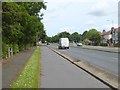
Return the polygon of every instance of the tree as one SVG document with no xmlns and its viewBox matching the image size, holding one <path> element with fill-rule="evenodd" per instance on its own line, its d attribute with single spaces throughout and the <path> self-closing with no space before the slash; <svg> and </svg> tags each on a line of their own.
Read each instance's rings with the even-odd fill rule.
<svg viewBox="0 0 120 90">
<path fill-rule="evenodd" d="M 77 32 L 75 32 L 71 34 L 70 37 L 71 41 L 79 42 L 82 38 L 82 36 Z"/>
<path fill-rule="evenodd" d="M 82 35 L 82 41 L 86 39 L 87 37 L 87 35 L 88 31 L 84 31 Z"/>
<path fill-rule="evenodd" d="M 43 40 L 46 36 L 46 31 L 45 33 L 43 22 L 42 24 L 41 19 L 43 15 L 41 12 L 41 15 L 38 14 L 42 8 L 45 9 L 46 9 L 46 7 L 43 2 L 3 2 L 2 5 L 2 26 L 3 30 L 2 33 L 3 43 L 10 44 L 15 44 L 19 45 L 19 48 L 24 47 L 24 48 L 28 46 L 26 45 L 33 45 L 34 42 L 36 42 L 36 37 L 37 35 L 38 39 L 42 38 Z"/>
<path fill-rule="evenodd" d="M 87 31 L 87 35 L 86 33 L 88 39 L 92 41 L 93 45 L 98 45 L 100 43 L 101 37 L 99 33 L 96 29 L 90 29 L 88 33 Z"/>
<path fill-rule="evenodd" d="M 69 38 L 70 34 L 69 32 L 63 31 L 65 32 L 58 33 L 58 37 L 61 38 L 67 38 L 65 37 Z"/>
</svg>

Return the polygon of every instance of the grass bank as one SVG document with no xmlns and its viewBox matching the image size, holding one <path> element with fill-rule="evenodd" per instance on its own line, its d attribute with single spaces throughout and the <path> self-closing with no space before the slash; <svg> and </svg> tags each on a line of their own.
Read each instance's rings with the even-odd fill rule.
<svg viewBox="0 0 120 90">
<path fill-rule="evenodd" d="M 41 47 L 37 46 L 36 50 L 35 50 L 30 58 L 24 68 L 19 76 L 16 80 L 17 81 L 15 81 L 9 86 L 12 88 L 38 88 L 40 71 L 40 48 Z"/>
</svg>

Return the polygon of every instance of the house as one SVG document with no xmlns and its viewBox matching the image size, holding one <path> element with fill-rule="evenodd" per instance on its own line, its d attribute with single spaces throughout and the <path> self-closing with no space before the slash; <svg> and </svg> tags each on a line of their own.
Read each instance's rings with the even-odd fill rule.
<svg viewBox="0 0 120 90">
<path fill-rule="evenodd" d="M 118 36 L 120 32 L 120 27 L 118 28 L 111 27 L 113 28 L 111 28 L 112 40 L 113 44 L 117 44 L 119 42 L 118 37 Z"/>
<path fill-rule="evenodd" d="M 102 40 L 101 38 L 101 43 L 112 43 L 112 39 L 111 41 L 112 37 L 111 31 L 107 31 L 107 33 L 104 29 L 102 33 L 100 33 Z"/>
<path fill-rule="evenodd" d="M 100 32 L 101 38 L 102 38 L 101 41 L 102 44 L 107 44 L 114 45 L 118 43 L 119 42 L 118 37 L 119 34 L 117 33 L 120 33 L 120 27 L 118 28 L 116 28 L 112 27 L 111 30 L 107 31 L 107 33 L 104 29 L 103 32 Z"/>
</svg>

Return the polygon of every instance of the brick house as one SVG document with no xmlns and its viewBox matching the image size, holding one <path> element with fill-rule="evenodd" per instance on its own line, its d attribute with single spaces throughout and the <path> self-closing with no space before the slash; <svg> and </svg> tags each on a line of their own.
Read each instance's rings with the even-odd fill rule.
<svg viewBox="0 0 120 90">
<path fill-rule="evenodd" d="M 113 45 L 117 44 L 119 42 L 118 37 L 119 34 L 117 33 L 120 33 L 120 27 L 118 28 L 116 28 L 112 27 L 111 30 L 107 31 L 107 33 L 104 29 L 103 32 L 100 32 L 101 38 L 102 38 L 101 41 L 102 44 L 106 44 Z"/>
<path fill-rule="evenodd" d="M 104 29 L 102 33 L 100 33 L 102 40 L 101 38 L 101 43 L 112 43 L 112 39 L 111 41 L 112 37 L 111 31 L 107 31 L 107 33 Z"/>
<path fill-rule="evenodd" d="M 120 32 L 120 27 L 118 28 L 111 27 L 113 28 L 111 28 L 112 40 L 113 44 L 115 44 L 119 43 L 118 36 Z"/>
</svg>

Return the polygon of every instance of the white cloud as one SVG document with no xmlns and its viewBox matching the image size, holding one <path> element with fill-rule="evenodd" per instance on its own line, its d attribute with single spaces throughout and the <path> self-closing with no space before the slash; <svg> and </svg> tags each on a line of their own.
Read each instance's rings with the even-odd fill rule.
<svg viewBox="0 0 120 90">
<path fill-rule="evenodd" d="M 65 31 L 71 33 L 69 34 L 73 33 L 72 27 L 62 27 L 61 29 L 60 27 L 60 32 L 64 32 Z"/>
<path fill-rule="evenodd" d="M 71 34 L 75 32 L 81 33 L 80 32 L 80 27 L 67 26 L 60 28 L 59 32 L 64 32 L 65 31 L 70 33 Z"/>
<path fill-rule="evenodd" d="M 86 28 L 83 30 L 87 31 L 85 30 L 89 31 L 91 29 L 95 29 L 99 31 L 99 28 L 95 26 L 91 26 L 91 27 Z"/>
<path fill-rule="evenodd" d="M 86 23 L 89 25 L 93 25 L 97 23 L 93 20 L 90 20 Z"/>
<path fill-rule="evenodd" d="M 88 14 L 96 16 L 104 16 L 108 14 L 109 3 L 107 2 L 98 2 L 97 4 L 92 7 L 88 13 Z"/>
<path fill-rule="evenodd" d="M 49 1 L 53 3 L 62 3 L 75 2 L 79 2 L 83 3 L 97 1 L 95 0 L 43 0 L 48 2 L 49 2 Z"/>
<path fill-rule="evenodd" d="M 102 26 L 104 30 L 105 29 L 107 31 L 108 31 L 112 28 L 110 27 L 118 28 L 118 24 L 106 24 L 108 25 L 104 25 Z"/>
<path fill-rule="evenodd" d="M 54 31 L 54 33 L 65 31 L 72 33 L 76 31 L 80 32 L 84 32 L 85 28 L 92 29 L 90 28 L 103 29 L 107 26 L 105 26 L 106 22 L 106 19 L 114 20 L 116 24 L 117 22 L 117 4 L 118 0 L 45 0 L 44 1 L 49 3 L 46 3 L 47 6 L 47 10 L 42 13 L 44 13 L 44 17 L 43 21 L 45 22 L 45 26 L 47 30 L 47 32 L 51 33 L 52 36 Z M 94 16 L 99 16 L 97 17 L 92 17 Z M 100 17 L 100 16 L 104 16 L 105 17 Z M 90 15 L 87 14 L 89 13 Z M 104 28 L 103 26 L 104 24 Z"/>
</svg>

